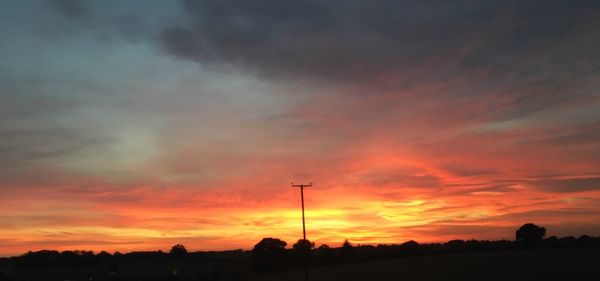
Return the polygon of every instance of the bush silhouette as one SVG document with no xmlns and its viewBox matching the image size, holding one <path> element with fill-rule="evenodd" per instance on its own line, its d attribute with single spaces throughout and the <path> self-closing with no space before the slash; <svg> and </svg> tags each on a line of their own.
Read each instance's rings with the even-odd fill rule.
<svg viewBox="0 0 600 281">
<path fill-rule="evenodd" d="M 285 253 L 285 247 L 287 244 L 286 242 L 276 238 L 263 238 L 260 242 L 255 245 L 252 251 L 252 267 L 255 272 L 273 272 L 278 270 L 282 268 L 282 263 Z"/>
<path fill-rule="evenodd" d="M 516 241 L 521 242 L 524 247 L 529 248 L 535 247 L 542 241 L 544 236 L 545 236 L 546 230 L 545 228 L 539 226 L 532 223 L 527 223 L 520 227 L 516 232 Z"/>
<path fill-rule="evenodd" d="M 169 253 L 174 259 L 179 260 L 183 259 L 187 256 L 188 252 L 184 245 L 180 244 L 176 244 L 170 249 Z"/>
</svg>

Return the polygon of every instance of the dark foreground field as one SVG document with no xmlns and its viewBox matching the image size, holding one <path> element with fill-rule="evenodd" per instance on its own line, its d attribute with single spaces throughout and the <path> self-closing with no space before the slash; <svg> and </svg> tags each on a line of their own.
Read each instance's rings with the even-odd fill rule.
<svg viewBox="0 0 600 281">
<path fill-rule="evenodd" d="M 480 280 L 542 280 L 600 280 L 600 248 L 574 248 L 544 249 L 462 253 L 427 256 L 410 257 L 313 268 L 309 269 L 309 280 L 317 281 L 386 280 Z M 250 280 L 291 280 L 304 280 L 303 271 L 296 270 L 266 275 L 251 276 Z"/>
<path fill-rule="evenodd" d="M 541 249 L 451 253 L 378 260 L 326 266 L 317 266 L 309 269 L 309 280 L 337 281 L 370 280 L 540 280 L 600 280 L 600 247 L 581 247 L 577 248 L 551 248 Z M 198 258 L 189 260 L 184 265 L 158 259 L 122 260 L 118 276 L 109 276 L 105 266 L 69 268 L 65 267 L 13 267 L 12 272 L 18 274 L 18 278 L 7 279 L 0 274 L 0 280 L 42 280 L 46 281 L 59 280 L 218 280 L 242 280 L 265 281 L 304 280 L 304 271 L 298 269 L 266 274 L 250 273 L 248 256 L 242 255 L 234 258 L 214 259 Z M 169 274 L 173 268 L 180 268 L 181 273 L 176 276 Z"/>
</svg>

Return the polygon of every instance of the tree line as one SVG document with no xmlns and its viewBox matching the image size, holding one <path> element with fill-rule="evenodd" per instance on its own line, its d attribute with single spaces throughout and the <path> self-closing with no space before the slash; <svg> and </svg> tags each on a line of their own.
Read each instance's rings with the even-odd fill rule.
<svg viewBox="0 0 600 281">
<path fill-rule="evenodd" d="M 445 243 L 431 243 L 421 244 L 413 240 L 399 244 L 355 245 L 346 240 L 340 247 L 331 247 L 325 244 L 317 246 L 312 241 L 300 239 L 289 248 L 287 242 L 277 238 L 264 238 L 260 241 L 249 251 L 238 250 L 214 252 L 190 252 L 181 244 L 174 245 L 169 252 L 155 251 L 123 253 L 116 252 L 112 254 L 104 251 L 97 253 L 90 251 L 66 251 L 44 250 L 26 253 L 20 256 L 0 259 L 0 268 L 4 264 L 11 264 L 18 267 L 106 267 L 108 271 L 118 273 L 120 264 L 130 260 L 150 260 L 178 262 L 182 264 L 191 264 L 208 260 L 217 261 L 231 261 L 249 263 L 251 270 L 258 273 L 271 272 L 307 266 L 316 266 L 356 262 L 380 259 L 465 252 L 510 250 L 538 248 L 583 247 L 600 246 L 600 237 L 593 237 L 585 235 L 576 238 L 572 236 L 559 238 L 554 236 L 545 238 L 546 230 L 542 227 L 530 223 L 522 226 L 515 231 L 515 240 L 452 240 Z"/>
<path fill-rule="evenodd" d="M 353 245 L 346 240 L 341 247 L 332 248 L 324 244 L 317 247 L 310 241 L 300 239 L 288 249 L 286 242 L 276 238 L 264 238 L 252 249 L 252 269 L 256 272 L 271 272 L 306 266 L 316 266 L 356 262 L 373 260 L 414 256 L 442 254 L 462 252 L 493 251 L 542 248 L 583 247 L 600 246 L 600 237 L 594 237 L 583 235 L 577 238 L 570 236 L 559 238 L 555 236 L 545 238 L 546 228 L 528 222 L 515 231 L 515 240 L 452 240 L 445 243 L 433 243 L 421 244 L 413 240 L 400 244 L 358 245 Z"/>
</svg>

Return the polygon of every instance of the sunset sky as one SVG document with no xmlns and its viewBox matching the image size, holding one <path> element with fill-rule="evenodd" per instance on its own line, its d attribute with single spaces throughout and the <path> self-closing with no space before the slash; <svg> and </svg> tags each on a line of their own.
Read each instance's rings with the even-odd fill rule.
<svg viewBox="0 0 600 281">
<path fill-rule="evenodd" d="M 369 1 L 365 0 L 145 1 L 9 0 L 0 2 L 0 257 L 43 249 L 79 249 L 99 251 L 167 250 L 178 242 L 193 250 L 251 249 L 262 237 L 277 237 L 291 244 L 302 237 L 299 191 L 289 183 L 315 183 L 305 190 L 308 240 L 336 246 L 345 240 L 359 244 L 446 241 L 452 239 L 513 239 L 517 227 L 529 221 L 546 227 L 548 236 L 600 235 L 600 1 Z"/>
</svg>

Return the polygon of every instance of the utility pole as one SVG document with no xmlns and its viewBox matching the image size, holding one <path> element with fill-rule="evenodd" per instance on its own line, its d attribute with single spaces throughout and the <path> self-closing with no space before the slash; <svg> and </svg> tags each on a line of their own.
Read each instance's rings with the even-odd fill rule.
<svg viewBox="0 0 600 281">
<path fill-rule="evenodd" d="M 303 235 L 303 239 L 306 240 L 305 219 L 304 208 L 304 203 L 303 188 L 306 187 L 312 187 L 312 183 L 306 184 L 297 184 L 291 183 L 291 186 L 294 187 L 300 187 L 301 195 L 302 216 Z"/>
<path fill-rule="evenodd" d="M 292 181 L 291 186 L 294 187 L 300 187 L 301 195 L 302 216 L 303 237 L 304 242 L 306 242 L 306 235 L 305 224 L 304 203 L 304 198 L 303 191 L 304 187 L 312 187 L 312 183 L 306 184 L 294 184 Z M 304 260 L 304 281 L 308 281 L 308 264 L 306 260 Z"/>
</svg>

